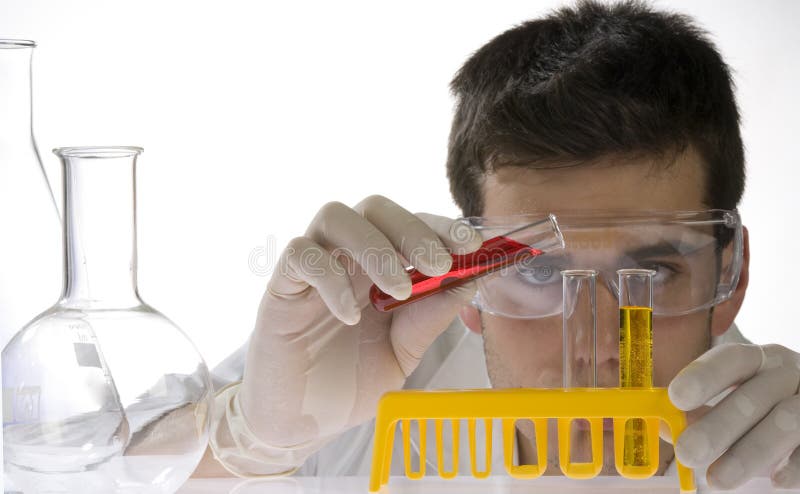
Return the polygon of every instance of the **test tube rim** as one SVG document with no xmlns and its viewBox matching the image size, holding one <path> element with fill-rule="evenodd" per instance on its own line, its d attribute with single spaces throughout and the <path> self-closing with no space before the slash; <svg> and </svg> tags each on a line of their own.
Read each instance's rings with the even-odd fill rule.
<svg viewBox="0 0 800 494">
<path fill-rule="evenodd" d="M 596 277 L 599 275 L 599 271 L 594 269 L 570 269 L 566 270 L 559 271 L 562 277 Z"/>
<path fill-rule="evenodd" d="M 639 268 L 625 268 L 617 270 L 617 275 L 620 276 L 636 275 L 645 276 L 655 276 L 656 272 L 655 270 Z"/>
</svg>

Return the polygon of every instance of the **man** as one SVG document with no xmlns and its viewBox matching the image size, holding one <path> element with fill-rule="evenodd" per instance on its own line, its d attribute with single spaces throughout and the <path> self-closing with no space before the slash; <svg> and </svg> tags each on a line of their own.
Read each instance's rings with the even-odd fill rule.
<svg viewBox="0 0 800 494">
<path fill-rule="evenodd" d="M 760 473 L 770 473 L 776 486 L 800 486 L 800 414 L 798 354 L 777 345 L 748 345 L 733 324 L 746 292 L 748 277 L 747 236 L 735 211 L 744 187 L 744 156 L 729 70 L 704 34 L 685 17 L 658 12 L 638 2 L 608 5 L 586 2 L 508 30 L 481 48 L 465 63 L 451 84 L 457 99 L 447 165 L 452 194 L 465 215 L 486 217 L 475 225 L 517 226 L 551 211 L 561 218 L 568 246 L 506 276 L 492 276 L 384 314 L 371 308 L 367 296 L 372 283 L 399 300 L 410 295 L 410 281 L 403 268 L 405 258 L 425 275 L 443 274 L 450 268 L 449 253 L 471 253 L 481 244 L 482 228 L 453 236 L 453 220 L 423 213 L 414 215 L 386 198 L 372 195 L 351 208 L 337 202 L 324 205 L 303 235 L 291 241 L 269 283 L 248 345 L 218 368 L 219 389 L 211 447 L 196 475 L 227 471 L 241 476 L 283 475 L 298 471 L 317 475 L 367 474 L 374 407 L 383 392 L 404 387 L 552 387 L 561 385 L 561 316 L 551 294 L 561 268 L 597 269 L 597 385 L 618 386 L 617 268 L 642 267 L 654 270 L 654 385 L 668 387 L 674 404 L 687 411 L 691 422 L 674 449 L 687 466 L 707 470 L 710 485 L 729 489 Z M 534 462 L 532 428 L 517 424 L 518 462 Z M 660 473 L 673 469 L 672 447 L 662 443 Z M 605 473 L 614 472 L 609 431 L 605 431 Z M 547 473 L 558 474 L 557 455 L 550 451 Z"/>
</svg>

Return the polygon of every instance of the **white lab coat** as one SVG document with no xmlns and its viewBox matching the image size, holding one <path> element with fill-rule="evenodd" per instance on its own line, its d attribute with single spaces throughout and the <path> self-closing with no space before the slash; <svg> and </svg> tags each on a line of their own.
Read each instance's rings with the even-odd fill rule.
<svg viewBox="0 0 800 494">
<path fill-rule="evenodd" d="M 491 387 L 484 359 L 482 338 L 464 327 L 457 317 L 427 351 L 418 367 L 406 381 L 404 389 L 471 389 Z M 374 425 L 374 419 L 348 430 L 308 459 L 294 475 L 337 476 L 351 475 L 368 476 L 371 468 Z M 211 373 L 215 389 L 219 389 L 228 383 L 241 380 L 247 348 L 245 344 L 216 367 Z M 503 463 L 502 432 L 496 419 L 492 434 L 492 475 L 505 474 Z M 470 473 L 469 446 L 466 427 L 461 427 L 459 439 L 459 460 L 458 471 L 462 474 Z M 396 433 L 393 447 L 391 475 L 404 475 L 402 440 L 401 434 Z M 427 434 L 426 474 L 436 474 L 435 435 L 432 431 Z M 712 347 L 727 342 L 749 343 L 734 325 L 720 337 L 712 339 Z M 477 434 L 476 453 L 479 468 L 483 466 L 485 455 L 485 445 L 480 443 L 482 434 Z M 444 445 L 452 444 L 450 427 L 444 426 Z M 412 431 L 412 444 L 415 456 L 419 448 L 414 440 L 416 433 Z M 674 460 L 665 475 L 676 475 Z M 705 477 L 705 473 L 696 471 L 698 479 Z"/>
</svg>

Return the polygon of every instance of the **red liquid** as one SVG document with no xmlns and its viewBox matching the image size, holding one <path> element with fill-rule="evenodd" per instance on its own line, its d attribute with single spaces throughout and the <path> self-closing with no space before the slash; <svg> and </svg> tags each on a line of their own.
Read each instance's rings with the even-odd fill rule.
<svg viewBox="0 0 800 494">
<path fill-rule="evenodd" d="M 412 292 L 409 298 L 402 300 L 398 300 L 383 292 L 374 284 L 370 290 L 370 299 L 373 306 L 379 311 L 387 312 L 396 308 L 460 285 L 472 280 L 528 258 L 540 255 L 542 251 L 503 236 L 498 236 L 485 241 L 479 249 L 474 252 L 463 255 L 452 255 L 453 260 L 451 270 L 446 274 L 434 277 L 427 276 L 412 268 L 407 271 L 411 278 L 412 284 Z"/>
</svg>

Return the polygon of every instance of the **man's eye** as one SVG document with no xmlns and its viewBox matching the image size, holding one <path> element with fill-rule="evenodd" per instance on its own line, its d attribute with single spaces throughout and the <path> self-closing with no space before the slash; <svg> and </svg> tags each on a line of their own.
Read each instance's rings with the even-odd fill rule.
<svg viewBox="0 0 800 494">
<path fill-rule="evenodd" d="M 641 263 L 641 268 L 652 270 L 656 272 L 653 281 L 654 284 L 665 284 L 671 281 L 683 271 L 674 263 L 655 261 Z"/>
<path fill-rule="evenodd" d="M 551 265 L 523 266 L 519 271 L 521 278 L 527 283 L 534 285 L 542 285 L 560 281 L 560 270 Z"/>
</svg>

